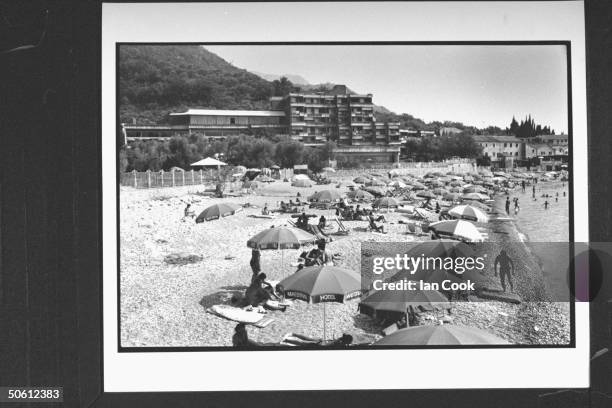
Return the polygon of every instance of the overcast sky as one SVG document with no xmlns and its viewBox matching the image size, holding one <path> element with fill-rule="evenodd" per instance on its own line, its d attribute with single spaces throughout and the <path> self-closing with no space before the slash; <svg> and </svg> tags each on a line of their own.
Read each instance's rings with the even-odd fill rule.
<svg viewBox="0 0 612 408">
<path fill-rule="evenodd" d="M 530 113 L 538 124 L 551 126 L 558 133 L 568 131 L 566 52 L 563 46 L 489 46 L 437 45 L 417 46 L 413 45 L 371 46 L 346 45 L 338 46 L 305 45 L 285 46 L 230 46 L 204 46 L 237 67 L 269 74 L 289 74 L 300 75 L 312 84 L 328 82 L 344 84 L 356 92 L 373 93 L 373 102 L 397 113 L 409 113 L 428 122 L 435 120 L 449 120 L 479 127 L 494 125 L 504 128 L 508 126 L 513 115 L 519 120 Z"/>
</svg>

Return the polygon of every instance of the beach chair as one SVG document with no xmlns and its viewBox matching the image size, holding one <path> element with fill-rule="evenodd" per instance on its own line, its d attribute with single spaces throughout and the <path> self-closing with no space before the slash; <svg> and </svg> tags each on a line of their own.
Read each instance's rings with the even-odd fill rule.
<svg viewBox="0 0 612 408">
<path fill-rule="evenodd" d="M 399 330 L 399 327 L 397 323 L 394 323 L 389 326 L 383 329 L 382 330 L 384 336 L 387 336 Z"/>
<path fill-rule="evenodd" d="M 345 227 L 341 220 L 337 217 L 335 217 L 335 221 L 337 222 L 339 227 L 337 232 L 336 233 L 336 234 L 341 235 L 347 235 L 349 234 L 349 230 Z"/>
</svg>

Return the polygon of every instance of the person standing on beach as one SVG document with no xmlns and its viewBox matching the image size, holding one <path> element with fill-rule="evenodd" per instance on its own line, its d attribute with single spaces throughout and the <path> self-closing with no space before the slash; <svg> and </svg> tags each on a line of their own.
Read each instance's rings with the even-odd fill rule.
<svg viewBox="0 0 612 408">
<path fill-rule="evenodd" d="M 252 277 L 251 281 L 253 281 L 255 277 L 257 277 L 260 272 L 261 272 L 260 259 L 260 249 L 256 248 L 252 250 L 252 256 L 250 262 L 250 266 L 252 270 Z"/>
<path fill-rule="evenodd" d="M 549 203 L 547 200 L 544 202 L 544 207 L 546 211 L 548 208 Z"/>
<path fill-rule="evenodd" d="M 534 199 L 535 197 L 536 189 L 535 184 L 532 186 L 532 195 Z"/>
<path fill-rule="evenodd" d="M 521 181 L 522 190 L 523 194 L 525 192 L 526 184 L 524 180 Z"/>
<path fill-rule="evenodd" d="M 510 198 L 508 197 L 506 198 L 505 207 L 506 212 L 509 216 L 510 212 Z"/>
<path fill-rule="evenodd" d="M 504 249 L 502 249 L 499 254 L 494 261 L 494 265 L 495 277 L 497 277 L 498 271 L 498 265 L 499 267 L 500 283 L 501 283 L 503 291 L 506 292 L 506 284 L 505 280 L 507 279 L 510 286 L 512 292 L 513 290 L 513 286 L 512 277 L 514 274 L 514 265 L 510 257 L 509 257 Z"/>
<path fill-rule="evenodd" d="M 517 215 L 520 210 L 520 207 L 518 198 L 515 198 L 514 205 L 514 214 Z"/>
</svg>

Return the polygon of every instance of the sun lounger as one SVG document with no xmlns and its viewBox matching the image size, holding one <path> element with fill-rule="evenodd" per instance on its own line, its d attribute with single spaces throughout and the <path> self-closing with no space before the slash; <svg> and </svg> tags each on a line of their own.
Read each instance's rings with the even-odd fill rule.
<svg viewBox="0 0 612 408">
<path fill-rule="evenodd" d="M 389 326 L 381 330 L 385 336 L 387 336 L 399 330 L 397 323 L 394 323 Z"/>
</svg>

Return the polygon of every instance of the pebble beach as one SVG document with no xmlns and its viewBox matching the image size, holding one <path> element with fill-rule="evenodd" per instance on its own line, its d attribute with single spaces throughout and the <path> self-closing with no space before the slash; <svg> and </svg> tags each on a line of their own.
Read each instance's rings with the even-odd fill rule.
<svg viewBox="0 0 612 408">
<path fill-rule="evenodd" d="M 252 218 L 265 205 L 274 209 L 281 200 L 294 199 L 298 191 L 304 199 L 316 191 L 332 188 L 339 182 L 341 193 L 349 190 L 343 186 L 348 180 L 335 179 L 331 185 L 302 188 L 292 187 L 289 182 L 276 181 L 254 193 L 233 197 L 213 198 L 206 194 L 202 185 L 157 189 L 136 189 L 121 186 L 119 207 L 120 229 L 120 336 L 122 347 L 187 347 L 230 346 L 235 323 L 206 312 L 210 306 L 229 303 L 232 296 L 243 293 L 251 278 L 249 262 L 252 250 L 245 245 L 247 240 L 264 229 L 288 224 L 289 214 L 278 214 L 274 219 Z M 521 200 L 522 210 L 513 219 L 485 224 L 491 244 L 512 251 L 519 261 L 517 267 L 516 291 L 524 300 L 519 304 L 492 301 L 454 302 L 452 310 L 453 324 L 477 327 L 488 331 L 514 344 L 537 344 L 560 345 L 568 344 L 570 338 L 569 303 L 547 301 L 545 273 L 554 275 L 554 271 L 543 271 L 544 264 L 528 246 L 527 240 L 533 240 L 534 231 L 521 231 L 541 213 L 526 206 L 532 192 L 528 190 Z M 350 232 L 347 236 L 333 235 L 326 251 L 341 255 L 336 265 L 360 271 L 361 242 L 405 242 L 430 239 L 407 233 L 407 225 L 399 223 L 403 214 L 391 212 L 385 214 L 387 234 L 368 233 L 366 220 L 346 222 Z M 249 337 L 257 341 L 276 343 L 287 333 L 294 332 L 313 337 L 323 337 L 323 304 L 309 304 L 296 300 L 286 311 L 268 311 L 274 321 L 264 328 L 249 327 Z M 357 313 L 357 301 L 349 301 L 344 304 L 330 303 L 325 306 L 327 338 L 335 338 L 346 332 L 369 342 L 382 337 L 381 329 L 371 317 Z M 299 250 L 264 250 L 261 257 L 261 267 L 270 280 L 280 281 L 294 271 Z M 247 206 L 235 215 L 199 224 L 182 216 L 186 203 L 190 203 L 196 214 L 218 201 Z M 163 260 L 173 253 L 192 254 L 198 261 L 182 265 L 169 264 Z M 549 224 L 560 225 L 567 212 L 567 196 L 565 211 L 559 203 L 549 211 Z M 333 218 L 334 211 L 307 209 L 308 213 Z M 494 211 L 504 211 L 500 206 L 505 197 L 497 197 Z M 500 286 L 492 276 L 489 283 L 493 287 Z M 520 188 L 511 193 L 523 197 Z M 561 241 L 569 239 L 559 235 Z"/>
</svg>

